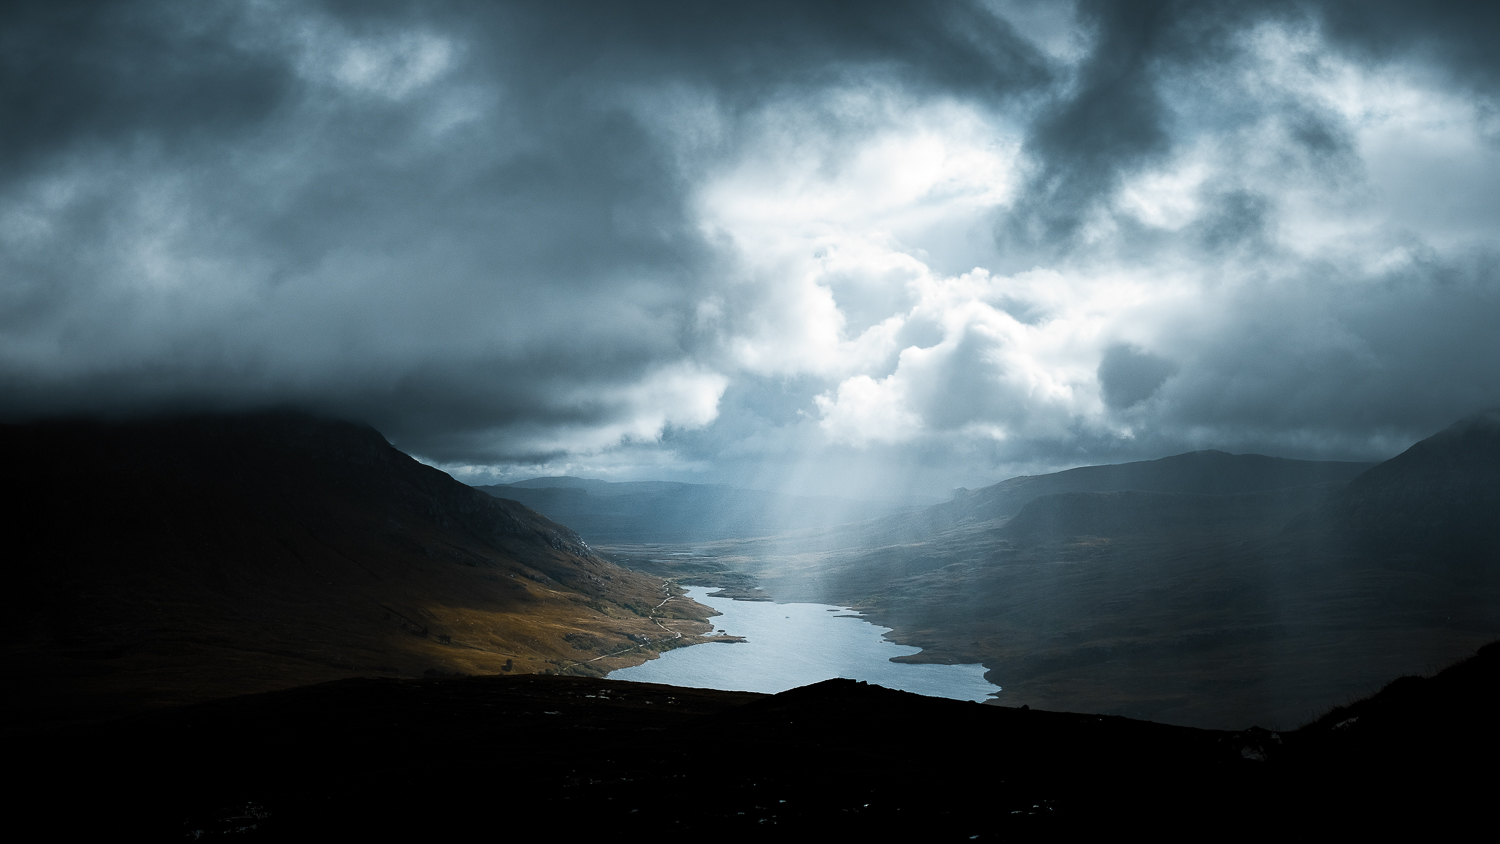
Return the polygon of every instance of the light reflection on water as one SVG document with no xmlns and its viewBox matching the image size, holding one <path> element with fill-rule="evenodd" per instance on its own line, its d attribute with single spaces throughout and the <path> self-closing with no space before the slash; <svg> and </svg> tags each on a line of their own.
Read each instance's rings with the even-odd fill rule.
<svg viewBox="0 0 1500 844">
<path fill-rule="evenodd" d="M 931 696 L 982 701 L 1000 689 L 984 680 L 983 665 L 913 665 L 889 662 L 892 657 L 919 653 L 919 648 L 897 645 L 882 638 L 889 629 L 862 620 L 846 608 L 820 604 L 751 602 L 706 597 L 712 587 L 686 587 L 689 597 L 722 613 L 711 619 L 717 629 L 748 639 L 745 643 L 728 644 L 711 643 L 673 650 L 641 665 L 612 672 L 610 678 L 691 687 L 776 693 L 838 676 Z"/>
</svg>

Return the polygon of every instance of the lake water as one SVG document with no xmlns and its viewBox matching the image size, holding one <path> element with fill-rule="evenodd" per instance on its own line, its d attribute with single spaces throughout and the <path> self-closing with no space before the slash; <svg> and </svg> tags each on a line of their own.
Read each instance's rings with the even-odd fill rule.
<svg viewBox="0 0 1500 844">
<path fill-rule="evenodd" d="M 641 665 L 612 672 L 610 678 L 691 687 L 776 693 L 838 676 L 931 696 L 982 701 L 1001 689 L 985 681 L 983 665 L 944 665 L 892 663 L 892 657 L 916 654 L 921 649 L 892 643 L 882 638 L 889 629 L 867 622 L 846 608 L 820 604 L 752 602 L 706 597 L 713 587 L 686 587 L 689 597 L 723 614 L 709 620 L 726 634 L 746 637 L 743 644 L 708 643 L 673 650 Z"/>
</svg>

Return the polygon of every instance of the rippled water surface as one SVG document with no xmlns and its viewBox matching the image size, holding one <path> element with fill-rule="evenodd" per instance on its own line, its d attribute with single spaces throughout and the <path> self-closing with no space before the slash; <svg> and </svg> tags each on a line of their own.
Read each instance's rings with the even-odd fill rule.
<svg viewBox="0 0 1500 844">
<path fill-rule="evenodd" d="M 820 604 L 753 602 L 707 597 L 711 587 L 686 587 L 690 597 L 723 613 L 713 618 L 716 629 L 748 639 L 745 643 L 729 644 L 710 643 L 670 651 L 642 665 L 611 672 L 610 678 L 693 687 L 774 693 L 840 676 L 927 695 L 967 700 L 983 700 L 1000 689 L 984 680 L 983 665 L 912 665 L 889 662 L 892 657 L 919 653 L 919 648 L 896 645 L 882 638 L 889 629 L 869 623 L 845 608 Z"/>
</svg>

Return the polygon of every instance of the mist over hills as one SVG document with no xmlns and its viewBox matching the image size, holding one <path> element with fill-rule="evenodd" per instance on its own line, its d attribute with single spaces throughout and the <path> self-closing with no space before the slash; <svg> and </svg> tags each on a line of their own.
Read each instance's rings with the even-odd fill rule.
<svg viewBox="0 0 1500 844">
<path fill-rule="evenodd" d="M 957 489 L 949 502 L 805 532 L 778 544 L 783 550 L 826 551 L 859 547 L 880 547 L 925 542 L 937 535 L 965 527 L 996 526 L 1017 515 L 1031 502 L 1047 496 L 1080 493 L 1126 492 L 1194 496 L 1224 496 L 1287 491 L 1264 499 L 1246 498 L 1214 504 L 1208 498 L 1186 507 L 1219 507 L 1223 517 L 1243 519 L 1248 511 L 1291 507 L 1294 511 L 1329 493 L 1376 464 L 1368 463 L 1297 460 L 1250 454 L 1234 455 L 1219 451 L 1199 451 L 1148 461 L 1074 468 L 1053 474 L 1015 477 L 977 490 Z M 1161 518 L 1176 519 L 1165 499 L 1159 499 Z"/>
<path fill-rule="evenodd" d="M 1109 713 L 1204 727 L 1301 723 L 1326 708 L 1375 690 L 1386 679 L 1448 662 L 1500 635 L 1500 556 L 1497 551 L 1500 427 L 1491 413 L 1465 419 L 1382 464 L 1327 463 L 1209 452 L 1011 479 L 929 508 L 820 531 L 693 546 L 703 563 L 640 555 L 628 561 L 649 571 L 672 572 L 739 587 L 722 569 L 743 575 L 776 600 L 807 600 L 855 606 L 894 631 L 887 638 L 925 650 L 903 661 L 983 662 L 1007 705 Z"/>
<path fill-rule="evenodd" d="M 497 497 L 515 500 L 575 529 L 590 542 L 602 544 L 632 544 L 673 542 L 694 542 L 765 536 L 862 520 L 904 509 L 895 504 L 824 497 L 793 496 L 727 486 L 654 481 L 612 482 L 563 476 L 533 479 L 514 483 L 476 487 Z"/>
<path fill-rule="evenodd" d="M 124 422 L 83 421 L 0 426 L 0 449 L 12 503 L 6 513 L 5 670 L 32 679 L 5 702 L 10 719 L 60 721 L 346 677 L 605 669 L 641 661 L 647 642 L 669 648 L 678 632 L 663 626 L 679 608 L 686 618 L 705 618 L 710 610 L 681 599 L 652 616 L 666 595 L 660 579 L 619 568 L 596 555 L 573 531 L 520 505 L 480 493 L 400 453 L 371 427 L 291 414 L 174 417 Z"/>
</svg>

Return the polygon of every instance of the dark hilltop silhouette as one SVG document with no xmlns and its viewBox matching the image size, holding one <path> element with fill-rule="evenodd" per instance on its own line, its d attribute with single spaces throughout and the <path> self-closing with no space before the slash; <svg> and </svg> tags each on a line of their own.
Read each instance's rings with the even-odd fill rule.
<svg viewBox="0 0 1500 844">
<path fill-rule="evenodd" d="M 666 595 L 661 579 L 624 570 L 598 557 L 571 530 L 517 504 L 480 493 L 394 449 L 371 427 L 293 414 L 254 414 L 0 426 L 0 445 L 11 502 L 6 512 L 5 671 L 28 680 L 5 697 L 6 729 L 88 718 L 355 676 L 407 676 L 606 669 L 641 662 L 650 651 L 691 641 L 711 611 L 681 598 L 657 610 Z"/>
<path fill-rule="evenodd" d="M 1499 643 L 1431 678 L 1405 677 L 1296 731 L 1202 730 L 1107 716 L 997 707 L 927 697 L 834 679 L 772 696 L 573 677 L 534 675 L 421 680 L 356 679 L 218 701 L 115 721 L 10 747 L 12 764 L 27 774 L 15 795 L 59 835 L 199 840 L 231 832 L 265 840 L 520 837 L 570 841 L 699 834 L 719 840 L 785 840 L 788 835 L 903 837 L 938 841 L 1051 840 L 1070 835 L 1147 835 L 1156 840 L 1335 840 L 1369 836 L 1455 837 L 1489 824 L 1494 780 L 1483 767 L 1500 747 L 1492 713 L 1500 697 Z"/>
</svg>

